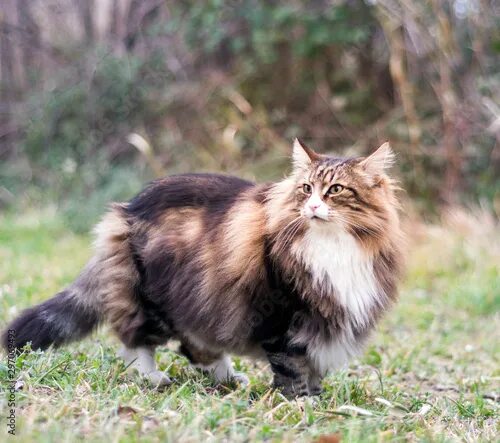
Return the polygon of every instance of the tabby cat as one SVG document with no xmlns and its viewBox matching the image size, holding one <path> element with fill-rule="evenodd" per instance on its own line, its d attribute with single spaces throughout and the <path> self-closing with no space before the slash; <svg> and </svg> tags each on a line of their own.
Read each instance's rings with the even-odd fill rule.
<svg viewBox="0 0 500 443">
<path fill-rule="evenodd" d="M 121 357 L 154 385 L 165 385 L 171 382 L 167 375 L 156 368 L 154 349 L 172 339 L 180 340 L 180 351 L 196 366 L 212 374 L 217 381 L 233 379 L 246 384 L 248 378 L 233 370 L 229 354 L 240 354 L 267 358 L 274 375 L 274 386 L 290 397 L 320 394 L 322 379 L 329 370 L 339 368 L 360 352 L 376 322 L 397 296 L 397 283 L 402 269 L 401 236 L 397 210 L 396 186 L 386 173 L 394 158 L 387 142 L 367 158 L 339 158 L 318 154 L 296 139 L 293 148 L 293 169 L 288 178 L 273 184 L 257 184 L 234 177 L 214 174 L 183 174 L 156 180 L 128 203 L 114 204 L 96 228 L 95 254 L 74 282 L 52 298 L 23 312 L 7 329 L 15 331 L 14 345 L 19 348 L 30 342 L 33 349 L 57 346 L 84 337 L 102 322 L 107 322 L 123 344 Z M 7 330 L 2 341 L 7 345 Z"/>
</svg>

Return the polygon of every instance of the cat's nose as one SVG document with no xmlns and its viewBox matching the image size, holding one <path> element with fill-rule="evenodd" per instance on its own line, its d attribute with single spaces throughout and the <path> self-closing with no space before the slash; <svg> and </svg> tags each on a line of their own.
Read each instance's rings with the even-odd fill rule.
<svg viewBox="0 0 500 443">
<path fill-rule="evenodd" d="M 309 204 L 309 208 L 313 211 L 314 211 L 320 207 L 320 204 L 312 203 L 314 204 Z"/>
</svg>

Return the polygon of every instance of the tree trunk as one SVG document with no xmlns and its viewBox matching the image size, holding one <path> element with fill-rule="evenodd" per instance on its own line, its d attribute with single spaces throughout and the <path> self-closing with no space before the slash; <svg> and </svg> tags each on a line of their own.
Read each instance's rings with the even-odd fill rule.
<svg viewBox="0 0 500 443">
<path fill-rule="evenodd" d="M 37 81 L 36 77 L 40 75 L 41 71 L 41 67 L 39 62 L 40 32 L 39 28 L 32 15 L 31 8 L 31 4 L 30 0 L 17 0 L 17 9 L 19 24 L 22 33 L 21 40 L 21 58 L 23 73 L 24 87 L 33 87 Z"/>
<path fill-rule="evenodd" d="M 137 38 L 140 31 L 141 9 L 142 0 L 132 0 L 129 5 L 126 23 L 126 29 L 125 46 L 128 51 L 132 50 L 136 43 Z"/>
<path fill-rule="evenodd" d="M 92 13 L 95 9 L 95 4 L 94 0 L 75 0 L 79 13 L 84 33 L 85 44 L 90 47 L 94 43 L 95 37 L 95 29 L 93 17 Z"/>
<path fill-rule="evenodd" d="M 120 34 L 120 23 L 121 15 L 120 0 L 112 0 L 110 4 L 109 19 L 109 33 L 112 39 L 114 40 L 118 38 Z"/>
<path fill-rule="evenodd" d="M 11 30 L 9 21 L 14 17 L 11 1 L 3 0 L 0 12 L 0 159 L 12 152 L 13 145 L 11 136 L 12 132 L 12 110 L 14 97 L 18 86 L 16 81 L 16 77 L 14 72 L 15 56 L 13 49 Z"/>
<path fill-rule="evenodd" d="M 441 105 L 443 124 L 443 146 L 446 163 L 444 182 L 441 194 L 443 201 L 448 204 L 452 204 L 456 203 L 462 167 L 462 154 L 456 128 L 457 113 L 459 104 L 459 100 L 453 83 L 451 62 L 455 57 L 456 48 L 451 31 L 451 25 L 449 20 L 439 1 L 432 0 L 432 4 L 433 10 L 436 15 L 439 27 L 436 41 L 438 50 L 437 54 L 439 70 L 439 82 L 435 87 Z"/>
</svg>

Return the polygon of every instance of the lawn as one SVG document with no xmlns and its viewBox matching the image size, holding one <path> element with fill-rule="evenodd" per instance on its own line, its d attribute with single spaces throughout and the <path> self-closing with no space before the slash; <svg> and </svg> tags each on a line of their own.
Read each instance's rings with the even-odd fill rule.
<svg viewBox="0 0 500 443">
<path fill-rule="evenodd" d="M 456 210 L 439 224 L 412 223 L 407 275 L 401 290 L 400 303 L 384 319 L 363 356 L 344 371 L 330 375 L 324 382 L 324 392 L 320 397 L 287 401 L 280 394 L 269 389 L 272 374 L 265 364 L 242 358 L 235 361 L 237 368 L 248 373 L 252 382 L 249 387 L 215 386 L 211 380 L 189 367 L 186 360 L 167 347 L 157 353 L 158 364 L 175 379 L 175 383 L 162 392 L 153 389 L 126 370 L 122 361 L 115 356 L 118 344 L 105 328 L 82 342 L 57 350 L 22 354 L 17 360 L 18 390 L 16 394 L 16 441 L 101 441 L 105 442 L 160 441 L 314 441 L 322 435 L 336 434 L 344 442 L 400 441 L 495 441 L 499 432 L 500 278 L 500 227 L 488 214 L 479 211 L 474 215 Z M 53 209 L 19 215 L 7 214 L 0 217 L 0 323 L 2 327 L 22 309 L 51 296 L 74 278 L 91 254 L 91 237 L 73 234 Z M 5 392 L 0 399 L 0 441 L 7 441 L 7 403 Z M 4 383 L 7 377 L 7 357 L 3 352 L 0 356 L 0 375 Z"/>
</svg>

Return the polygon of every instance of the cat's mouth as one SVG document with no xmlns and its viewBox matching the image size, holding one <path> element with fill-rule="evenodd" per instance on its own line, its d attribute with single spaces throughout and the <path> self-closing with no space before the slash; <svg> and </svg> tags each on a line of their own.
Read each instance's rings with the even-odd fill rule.
<svg viewBox="0 0 500 443">
<path fill-rule="evenodd" d="M 302 217 L 306 218 L 308 220 L 315 220 L 324 222 L 329 221 L 328 217 L 327 216 L 323 216 L 320 214 L 315 214 L 311 212 L 307 212 L 307 211 L 303 209 L 300 213 Z"/>
<path fill-rule="evenodd" d="M 316 215 L 314 215 L 309 219 L 312 220 L 322 222 L 324 222 L 322 223 L 329 221 L 325 219 Z"/>
</svg>

